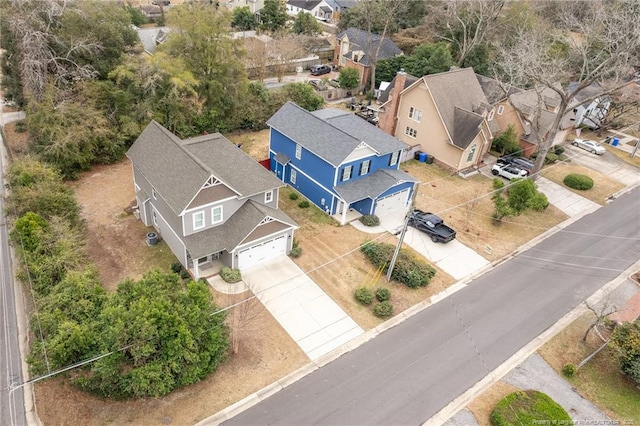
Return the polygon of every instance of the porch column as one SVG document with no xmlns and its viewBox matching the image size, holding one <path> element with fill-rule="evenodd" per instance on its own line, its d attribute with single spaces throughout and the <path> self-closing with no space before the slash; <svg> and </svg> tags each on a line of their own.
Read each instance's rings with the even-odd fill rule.
<svg viewBox="0 0 640 426">
<path fill-rule="evenodd" d="M 343 203 L 343 210 L 342 214 L 341 225 L 345 225 L 346 221 L 347 212 L 349 207 L 349 204 L 345 203 L 347 202 L 342 201 Z"/>
<path fill-rule="evenodd" d="M 194 277 L 195 281 L 198 281 L 200 277 L 199 276 L 199 259 L 195 259 L 193 260 L 194 270 Z"/>
</svg>

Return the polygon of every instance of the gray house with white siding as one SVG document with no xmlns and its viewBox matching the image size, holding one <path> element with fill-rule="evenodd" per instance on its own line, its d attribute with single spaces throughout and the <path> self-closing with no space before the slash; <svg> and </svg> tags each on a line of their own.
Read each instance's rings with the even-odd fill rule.
<svg viewBox="0 0 640 426">
<path fill-rule="evenodd" d="M 289 253 L 292 247 L 294 230 L 299 226 L 278 208 L 279 188 L 284 184 L 272 174 L 219 133 L 182 140 L 153 120 L 141 134 L 126 154 L 132 164 L 137 206 L 137 213 L 144 224 L 155 228 L 185 268 L 189 269 L 197 280 L 201 271 L 208 264 L 218 261 L 227 266 L 241 269 L 254 266 L 265 260 Z"/>
</svg>

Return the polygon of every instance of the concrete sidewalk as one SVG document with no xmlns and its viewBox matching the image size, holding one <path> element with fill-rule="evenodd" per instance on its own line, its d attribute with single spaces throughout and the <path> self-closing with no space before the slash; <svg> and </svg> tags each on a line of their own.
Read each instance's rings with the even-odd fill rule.
<svg viewBox="0 0 640 426">
<path fill-rule="evenodd" d="M 550 203 L 571 217 L 592 212 L 600 208 L 600 205 L 581 196 L 541 176 L 540 175 L 536 181 L 539 190 L 546 195 Z"/>
<path fill-rule="evenodd" d="M 359 326 L 317 285 L 287 256 L 282 256 L 243 271 L 243 280 L 269 311 L 312 361 L 364 333 L 363 329 Z"/>
</svg>

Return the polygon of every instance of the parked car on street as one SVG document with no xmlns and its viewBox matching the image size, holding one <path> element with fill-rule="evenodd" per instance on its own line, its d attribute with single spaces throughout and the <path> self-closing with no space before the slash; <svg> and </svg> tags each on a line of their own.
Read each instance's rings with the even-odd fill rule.
<svg viewBox="0 0 640 426">
<path fill-rule="evenodd" d="M 605 153 L 606 149 L 601 145 L 597 142 L 592 140 L 579 139 L 575 139 L 570 143 L 573 145 L 586 150 L 597 155 L 601 155 Z"/>
<path fill-rule="evenodd" d="M 535 165 L 534 162 L 524 157 L 508 155 L 509 156 L 503 156 L 498 158 L 497 162 L 501 164 L 510 164 L 515 166 L 523 170 L 526 170 L 528 174 L 532 171 Z"/>
<path fill-rule="evenodd" d="M 456 231 L 444 224 L 442 219 L 438 216 L 434 214 L 415 209 L 410 215 L 408 225 L 413 227 L 429 235 L 434 243 L 441 242 L 446 243 L 456 238 Z"/>
<path fill-rule="evenodd" d="M 496 163 L 492 168 L 491 173 L 495 176 L 500 176 L 505 178 L 510 181 L 515 178 L 527 178 L 528 172 L 512 164 Z"/>
<path fill-rule="evenodd" d="M 332 69 L 330 65 L 313 65 L 310 70 L 310 74 L 316 76 L 330 73 Z"/>
</svg>

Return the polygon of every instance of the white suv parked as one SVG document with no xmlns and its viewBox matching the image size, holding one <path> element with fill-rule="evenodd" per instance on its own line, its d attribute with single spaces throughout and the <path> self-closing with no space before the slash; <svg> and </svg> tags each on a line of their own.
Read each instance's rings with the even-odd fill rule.
<svg viewBox="0 0 640 426">
<path fill-rule="evenodd" d="M 494 176 L 501 176 L 505 178 L 510 181 L 515 178 L 527 178 L 528 172 L 510 164 L 498 163 L 493 166 L 491 171 Z"/>
</svg>

